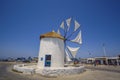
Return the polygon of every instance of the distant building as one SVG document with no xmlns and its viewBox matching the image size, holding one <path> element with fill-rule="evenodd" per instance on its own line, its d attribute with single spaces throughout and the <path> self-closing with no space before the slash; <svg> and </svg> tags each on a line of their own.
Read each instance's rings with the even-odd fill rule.
<svg viewBox="0 0 120 80">
<path fill-rule="evenodd" d="M 34 63 L 38 62 L 38 57 L 33 57 L 32 60 L 32 62 L 36 62 Z"/>
<path fill-rule="evenodd" d="M 6 59 L 10 62 L 14 62 L 16 60 L 14 58 L 10 57 L 9 57 Z"/>
<path fill-rule="evenodd" d="M 23 57 L 20 57 L 16 59 L 16 61 L 21 62 L 25 61 L 27 59 Z"/>
<path fill-rule="evenodd" d="M 103 65 L 120 65 L 120 60 L 119 56 L 115 57 L 99 57 L 89 58 L 81 59 L 81 62 L 84 63 L 89 64 L 93 64 L 95 61 L 96 64 Z"/>
</svg>

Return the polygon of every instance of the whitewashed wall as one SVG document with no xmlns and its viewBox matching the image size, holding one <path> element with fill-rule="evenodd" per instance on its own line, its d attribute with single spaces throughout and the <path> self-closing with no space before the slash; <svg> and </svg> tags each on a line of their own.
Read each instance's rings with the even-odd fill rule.
<svg viewBox="0 0 120 80">
<path fill-rule="evenodd" d="M 38 62 L 38 67 L 40 68 L 44 68 L 45 60 L 45 55 L 51 55 L 51 67 L 64 67 L 64 41 L 62 39 L 56 38 L 42 38 L 40 41 L 40 46 L 39 55 L 38 59 L 39 57 Z M 43 58 L 42 62 L 41 59 L 41 58 Z"/>
</svg>

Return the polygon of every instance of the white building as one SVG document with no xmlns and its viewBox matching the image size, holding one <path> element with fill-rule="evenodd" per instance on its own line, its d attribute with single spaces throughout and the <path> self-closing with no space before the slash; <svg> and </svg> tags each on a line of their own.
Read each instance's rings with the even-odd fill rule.
<svg viewBox="0 0 120 80">
<path fill-rule="evenodd" d="M 37 64 L 38 68 L 51 67 L 64 67 L 64 38 L 60 35 L 53 31 L 54 32 L 45 33 L 47 34 L 42 34 L 40 37 L 40 47 L 38 61 L 38 66 Z"/>
<path fill-rule="evenodd" d="M 85 63 L 92 64 L 95 62 L 98 64 L 103 65 L 120 65 L 120 60 L 119 56 L 115 57 L 99 57 L 89 58 L 81 59 L 81 62 Z"/>
</svg>

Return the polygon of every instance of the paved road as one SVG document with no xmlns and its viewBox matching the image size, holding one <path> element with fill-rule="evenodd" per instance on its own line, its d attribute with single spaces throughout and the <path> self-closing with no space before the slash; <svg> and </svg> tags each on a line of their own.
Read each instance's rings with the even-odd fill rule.
<svg viewBox="0 0 120 80">
<path fill-rule="evenodd" d="M 22 76 L 15 74 L 11 72 L 10 72 L 8 68 L 12 67 L 13 64 L 11 63 L 0 63 L 0 80 L 28 80 L 24 77 L 20 77 Z"/>
<path fill-rule="evenodd" d="M 49 78 L 51 79 L 47 78 L 46 78 L 42 76 L 35 74 L 36 75 L 31 75 L 25 74 L 14 72 L 13 73 L 12 68 L 15 63 L 4 62 L 0 62 L 0 80 L 52 80 L 55 78 Z"/>
<path fill-rule="evenodd" d="M 84 68 L 88 69 L 97 70 L 104 71 L 115 72 L 120 73 L 120 70 L 110 69 L 105 68 L 101 67 L 103 68 L 99 67 L 95 67 L 87 66 Z"/>
<path fill-rule="evenodd" d="M 85 72 L 81 74 L 66 76 L 60 76 L 56 78 L 48 78 L 35 74 L 37 75 L 27 75 L 19 73 L 18 73 L 11 71 L 12 67 L 14 63 L 4 63 L 0 62 L 0 80 L 120 80 L 120 73 L 105 71 L 92 70 L 88 70 Z"/>
</svg>

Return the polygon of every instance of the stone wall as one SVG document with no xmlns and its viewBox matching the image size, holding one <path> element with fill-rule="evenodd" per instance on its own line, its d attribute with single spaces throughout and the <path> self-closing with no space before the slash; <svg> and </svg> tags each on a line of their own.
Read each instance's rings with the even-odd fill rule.
<svg viewBox="0 0 120 80">
<path fill-rule="evenodd" d="M 36 73 L 39 73 L 45 76 L 57 76 L 68 75 L 77 74 L 81 73 L 85 70 L 83 66 L 79 66 L 81 67 L 70 67 L 56 68 L 44 68 L 42 71 L 41 69 L 36 71 Z"/>
<path fill-rule="evenodd" d="M 13 69 L 19 72 L 21 72 L 25 74 L 34 74 L 35 73 L 35 69 L 34 68 L 30 68 L 26 66 L 23 64 L 17 64 L 19 65 L 15 65 L 14 64 Z"/>
<path fill-rule="evenodd" d="M 34 73 L 39 74 L 40 74 L 44 76 L 60 76 L 69 75 L 82 73 L 85 69 L 84 70 L 84 66 L 76 67 L 61 67 L 55 68 L 57 67 L 53 68 L 48 68 L 50 67 L 46 68 L 38 68 L 34 66 L 26 66 L 23 64 L 17 64 L 19 65 L 14 65 L 13 69 L 19 72 L 21 72 L 25 74 L 36 74 Z"/>
</svg>

